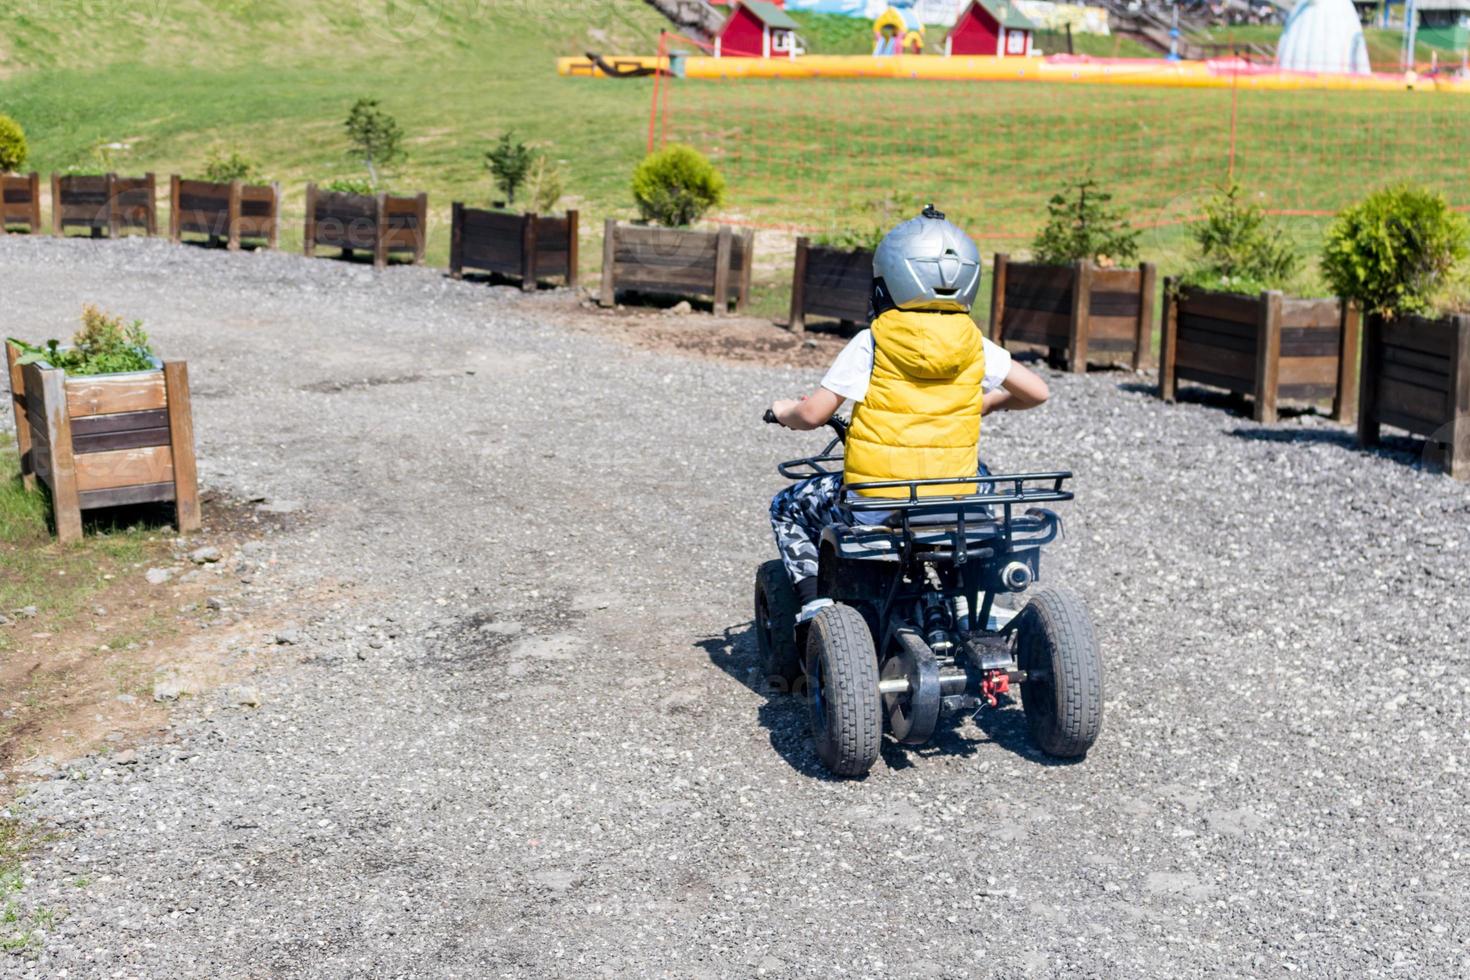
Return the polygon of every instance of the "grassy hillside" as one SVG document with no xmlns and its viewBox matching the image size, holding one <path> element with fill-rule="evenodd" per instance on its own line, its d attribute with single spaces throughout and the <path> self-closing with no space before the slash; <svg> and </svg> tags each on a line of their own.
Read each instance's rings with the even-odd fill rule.
<svg viewBox="0 0 1470 980">
<path fill-rule="evenodd" d="M 1233 25 L 1191 33 L 1190 38 L 1202 44 L 1240 45 L 1260 44 L 1274 49 L 1281 36 L 1281 25 Z M 1370 61 L 1375 71 L 1395 71 L 1399 63 L 1403 46 L 1403 34 L 1399 28 L 1387 29 L 1371 27 L 1363 29 Z M 1416 45 L 1415 62 L 1427 65 L 1435 55 L 1436 49 L 1419 41 Z M 1445 53 L 1441 51 L 1438 55 L 1441 61 L 1445 61 Z"/>
<path fill-rule="evenodd" d="M 349 158 L 342 123 L 355 98 L 378 97 L 406 131 L 409 157 L 388 176 L 391 188 L 431 194 L 430 262 L 446 263 L 450 202 L 488 203 L 493 193 L 482 155 L 506 129 L 547 150 L 566 170 L 567 201 L 585 212 L 584 271 L 596 269 L 600 218 L 632 214 L 627 175 L 644 150 L 653 81 L 558 78 L 554 57 L 582 53 L 652 53 L 663 20 L 642 0 L 151 0 L 127 4 L 77 0 L 25 0 L 0 35 L 0 110 L 19 119 L 32 137 L 32 168 L 198 173 L 212 147 L 236 148 L 285 185 L 284 248 L 298 248 L 305 183 L 362 174 L 361 164 Z M 1195 201 L 1224 177 L 1232 110 L 1226 91 L 1088 86 L 819 80 L 800 82 L 676 82 L 671 88 L 669 133 L 713 154 L 731 182 L 724 217 L 788 230 L 762 232 L 756 282 L 770 312 L 782 304 L 793 228 L 824 230 L 870 222 L 874 203 L 935 198 L 967 222 L 987 250 L 1024 248 L 1044 214 L 1045 198 L 1065 180 L 1091 168 L 1141 223 L 1163 225 L 1147 237 L 1154 255 L 1176 255 Z M 1461 162 L 1470 151 L 1470 99 L 1456 96 L 1368 95 L 1314 92 L 1241 95 L 1236 172 L 1273 207 L 1308 212 L 1332 208 L 1393 176 L 1410 176 L 1447 188 L 1465 205 Z M 866 21 L 802 15 L 804 29 L 815 50 L 868 50 Z M 1087 38 L 1081 50 L 1098 55 L 1142 54 L 1118 38 Z M 1321 217 L 1294 218 L 1308 242 L 1320 235 Z"/>
<path fill-rule="evenodd" d="M 341 124 L 351 103 L 360 96 L 378 97 L 406 130 L 409 157 L 390 178 L 394 188 L 429 190 L 436 213 L 444 215 L 452 198 L 487 202 L 492 189 L 481 159 L 492 138 L 508 128 L 566 161 L 571 202 L 624 208 L 626 176 L 646 137 L 649 83 L 559 79 L 553 57 L 590 50 L 652 51 L 661 21 L 646 5 L 630 0 L 535 4 L 535 16 L 509 16 L 505 7 L 477 0 L 343 4 L 311 0 L 233 0 L 84 5 L 96 15 L 84 27 L 64 14 L 69 0 L 58 0 L 55 9 L 38 7 L 0 39 L 0 110 L 19 118 L 32 140 L 31 166 L 42 171 L 110 166 L 120 171 L 196 172 L 214 144 L 238 148 L 286 186 L 288 209 L 298 212 L 305 181 L 361 175 L 361 165 L 349 158 Z M 436 236 L 435 250 L 442 253 L 447 236 Z"/>
</svg>

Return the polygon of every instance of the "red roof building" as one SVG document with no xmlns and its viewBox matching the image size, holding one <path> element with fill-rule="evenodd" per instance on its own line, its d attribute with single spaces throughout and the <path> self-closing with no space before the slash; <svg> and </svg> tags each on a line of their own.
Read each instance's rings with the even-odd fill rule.
<svg viewBox="0 0 1470 980">
<path fill-rule="evenodd" d="M 950 55 L 1033 56 L 1033 34 L 1036 26 L 1020 12 L 1010 0 L 972 0 L 946 37 L 945 52 Z"/>
<path fill-rule="evenodd" d="M 714 56 L 751 57 L 793 56 L 803 53 L 797 36 L 798 24 L 779 7 L 767 0 L 735 0 L 731 7 L 731 12 L 715 39 Z"/>
</svg>

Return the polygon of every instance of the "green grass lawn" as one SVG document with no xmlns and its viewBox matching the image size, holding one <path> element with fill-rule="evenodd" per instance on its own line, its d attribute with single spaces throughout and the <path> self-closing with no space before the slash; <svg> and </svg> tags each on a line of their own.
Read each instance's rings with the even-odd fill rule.
<svg viewBox="0 0 1470 980">
<path fill-rule="evenodd" d="M 471 0 L 365 0 L 361 3 L 178 0 L 134 5 L 57 0 L 12 19 L 0 41 L 0 110 L 18 118 L 30 133 L 35 170 L 108 166 L 121 172 L 198 173 L 212 146 L 239 148 L 286 189 L 284 248 L 299 248 L 305 183 L 363 172 L 348 153 L 341 123 L 356 97 L 377 96 L 407 132 L 408 159 L 389 176 L 392 189 L 430 193 L 430 263 L 446 264 L 450 202 L 488 203 L 495 195 L 482 161 L 486 148 L 505 129 L 546 150 L 566 171 L 567 205 L 583 209 L 585 272 L 596 271 L 601 218 L 633 215 L 627 177 L 646 146 L 653 81 L 559 78 L 553 64 L 557 55 L 653 52 L 662 20 L 640 0 L 548 0 L 526 9 Z M 966 224 L 987 250 L 1024 248 L 1043 217 L 1045 199 L 1064 181 L 1091 169 L 1148 230 L 1146 241 L 1158 251 L 1183 238 L 1174 231 L 1228 172 L 1233 93 L 1217 90 L 860 80 L 678 82 L 669 85 L 667 132 L 712 154 L 730 180 L 723 218 L 788 231 L 763 233 L 767 249 L 789 249 L 790 230 L 832 231 L 934 199 Z M 1458 204 L 1470 203 L 1464 161 L 1470 158 L 1470 98 L 1410 94 L 1241 92 L 1235 107 L 1235 175 L 1269 207 L 1286 212 L 1330 212 L 1389 179 L 1412 178 L 1442 189 Z M 801 15 L 813 47 L 867 50 L 866 21 Z M 769 263 L 762 282 L 773 310 L 782 303 L 779 263 Z M 1310 242 L 1322 221 L 1313 215 L 1291 221 Z"/>
</svg>

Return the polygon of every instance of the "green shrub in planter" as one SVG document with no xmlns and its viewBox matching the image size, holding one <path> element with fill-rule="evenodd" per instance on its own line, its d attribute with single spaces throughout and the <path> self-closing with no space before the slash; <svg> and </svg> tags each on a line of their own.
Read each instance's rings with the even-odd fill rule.
<svg viewBox="0 0 1470 980">
<path fill-rule="evenodd" d="M 685 227 L 697 221 L 710 209 L 722 203 L 725 189 L 725 180 L 708 159 L 691 147 L 675 144 L 647 156 L 635 169 L 632 180 L 632 191 L 641 215 L 645 218 L 667 227 Z"/>
<path fill-rule="evenodd" d="M 1048 222 L 1033 243 L 1034 262 L 1050 265 L 1068 265 L 1083 259 L 1104 266 L 1121 266 L 1138 257 L 1137 241 L 1140 233 L 1132 227 L 1122 213 L 1110 206 L 1112 195 L 1099 189 L 1099 183 L 1089 175 L 1069 184 L 1065 190 L 1052 196 L 1047 204 Z"/>
<path fill-rule="evenodd" d="M 227 152 L 219 145 L 210 149 L 204 169 L 204 180 L 216 183 L 228 183 L 237 180 L 247 183 L 254 183 L 259 181 L 259 168 L 254 161 L 244 156 L 236 149 L 231 149 Z"/>
<path fill-rule="evenodd" d="M 363 195 L 372 195 L 376 193 L 373 183 L 369 180 L 364 178 L 336 178 L 321 185 L 321 189 L 327 191 Z"/>
<path fill-rule="evenodd" d="M 1181 287 L 1256 295 L 1266 290 L 1287 289 L 1302 268 L 1302 256 L 1282 228 L 1271 221 L 1260 207 L 1243 200 L 1240 185 L 1231 182 L 1204 206 L 1204 219 L 1190 229 L 1199 251 L 1199 259 L 1178 279 Z"/>
<path fill-rule="evenodd" d="M 43 361 L 73 376 L 105 374 L 150 370 L 154 367 L 152 350 L 140 319 L 126 325 L 120 316 L 107 314 L 95 306 L 86 305 L 82 314 L 82 328 L 74 335 L 70 348 L 62 349 L 58 340 L 49 340 L 44 347 L 33 346 L 13 338 L 9 340 L 22 350 L 21 365 Z"/>
<path fill-rule="evenodd" d="M 13 119 L 5 115 L 0 115 L 0 172 L 18 171 L 25 163 L 28 157 L 28 143 L 22 127 Z"/>
<path fill-rule="evenodd" d="M 1358 300 L 1368 313 L 1389 317 L 1429 313 L 1455 284 L 1455 268 L 1470 252 L 1470 227 L 1464 217 L 1451 210 L 1442 194 L 1403 183 L 1374 192 L 1359 203 L 1341 212 L 1328 230 L 1321 263 L 1324 278 L 1337 294 Z"/>
</svg>

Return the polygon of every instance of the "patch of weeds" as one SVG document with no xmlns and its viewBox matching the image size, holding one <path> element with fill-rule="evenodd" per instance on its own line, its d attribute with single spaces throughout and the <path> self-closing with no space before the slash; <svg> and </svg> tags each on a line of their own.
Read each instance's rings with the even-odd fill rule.
<svg viewBox="0 0 1470 980">
<path fill-rule="evenodd" d="M 24 881 L 21 860 L 27 851 L 44 840 L 42 835 L 12 818 L 0 814 L 0 903 L 0 951 L 19 955 L 39 946 L 40 940 L 36 930 L 51 930 L 58 918 L 58 911 L 48 908 L 27 909 L 13 897 L 24 891 Z"/>
<path fill-rule="evenodd" d="M 109 635 L 102 641 L 111 651 L 120 651 L 125 650 L 131 645 L 142 646 L 148 638 L 141 629 L 125 629 Z"/>
<path fill-rule="evenodd" d="M 20 479 L 18 458 L 11 435 L 0 435 L 0 569 L 0 613 L 10 614 L 25 607 L 35 607 L 35 615 L 16 628 L 0 629 L 0 653 L 12 648 L 18 629 L 53 632 L 65 626 L 85 609 L 90 599 L 133 566 L 167 557 L 169 529 L 146 523 L 112 525 L 87 517 L 87 537 L 73 545 L 63 546 L 54 541 L 49 524 L 49 501 L 43 488 L 27 490 Z"/>
<path fill-rule="evenodd" d="M 114 680 L 117 694 L 127 694 L 137 697 L 144 697 L 152 691 L 151 668 L 133 661 L 116 661 L 107 665 L 108 675 Z"/>
</svg>

